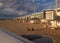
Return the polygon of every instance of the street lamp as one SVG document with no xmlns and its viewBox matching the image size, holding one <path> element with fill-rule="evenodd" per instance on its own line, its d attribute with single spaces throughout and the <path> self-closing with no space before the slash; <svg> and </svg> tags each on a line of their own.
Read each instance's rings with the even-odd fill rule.
<svg viewBox="0 0 60 43">
<path fill-rule="evenodd" d="M 55 0 L 56 4 L 56 14 L 57 14 L 58 2 L 58 0 Z"/>
<path fill-rule="evenodd" d="M 56 4 L 56 17 L 55 15 L 56 19 L 56 27 L 57 25 L 57 16 L 58 4 L 58 0 L 55 0 Z"/>
<path fill-rule="evenodd" d="M 32 0 L 32 1 L 34 5 L 33 7 L 34 13 L 35 15 L 35 8 L 36 10 L 35 4 L 35 0 Z"/>
</svg>

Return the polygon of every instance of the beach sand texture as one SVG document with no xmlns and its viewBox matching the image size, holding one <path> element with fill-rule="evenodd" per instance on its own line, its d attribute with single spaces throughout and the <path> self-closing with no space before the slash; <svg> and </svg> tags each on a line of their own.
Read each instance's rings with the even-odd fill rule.
<svg viewBox="0 0 60 43">
<path fill-rule="evenodd" d="M 44 29 L 45 30 L 41 29 L 43 30 L 39 30 L 42 26 L 41 24 L 32 24 L 28 22 L 19 22 L 19 20 L 0 20 L 0 27 L 5 28 L 5 29 L 18 35 L 29 34 L 34 34 L 41 35 L 45 35 L 52 36 L 56 41 L 56 43 L 60 43 L 60 30 L 54 30 L 46 29 L 48 30 Z M 35 30 L 36 31 L 28 31 L 27 29 L 28 25 L 29 27 L 33 27 Z M 37 30 L 36 30 L 36 29 L 37 29 Z"/>
</svg>

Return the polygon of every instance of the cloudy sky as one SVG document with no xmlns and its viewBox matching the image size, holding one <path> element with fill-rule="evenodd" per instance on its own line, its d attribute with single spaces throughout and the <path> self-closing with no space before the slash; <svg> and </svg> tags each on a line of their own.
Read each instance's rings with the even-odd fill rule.
<svg viewBox="0 0 60 43">
<path fill-rule="evenodd" d="M 20 15 L 21 16 L 30 14 L 34 13 L 34 5 L 35 7 L 35 12 L 40 12 L 47 9 L 54 9 L 55 7 L 55 0 L 0 0 L 0 16 L 1 18 L 4 14 L 4 16 L 7 15 Z M 60 2 L 59 0 L 58 0 L 58 4 L 60 5 L 59 1 Z M 59 6 L 58 5 L 58 7 L 59 7 Z"/>
</svg>

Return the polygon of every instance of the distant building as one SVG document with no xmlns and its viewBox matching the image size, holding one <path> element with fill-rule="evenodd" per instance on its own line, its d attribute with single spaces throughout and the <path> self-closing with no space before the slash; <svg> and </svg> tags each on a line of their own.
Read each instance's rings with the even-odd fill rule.
<svg viewBox="0 0 60 43">
<path fill-rule="evenodd" d="M 55 15 L 56 15 L 54 10 L 48 10 L 44 11 L 44 19 L 50 20 L 54 20 L 55 18 L 54 19 Z"/>
</svg>

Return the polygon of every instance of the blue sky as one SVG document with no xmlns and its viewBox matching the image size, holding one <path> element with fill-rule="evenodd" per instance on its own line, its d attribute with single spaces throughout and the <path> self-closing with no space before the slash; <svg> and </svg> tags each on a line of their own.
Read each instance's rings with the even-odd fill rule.
<svg viewBox="0 0 60 43">
<path fill-rule="evenodd" d="M 30 14 L 34 13 L 34 8 L 33 10 L 35 4 L 35 10 L 36 12 L 40 12 L 47 9 L 54 9 L 55 7 L 55 0 L 0 0 L 0 18 L 1 16 L 1 15 L 5 15 L 3 16 L 1 17 L 3 17 L 6 15 L 11 15 L 11 16 L 14 15 L 15 16 L 20 15 L 21 16 Z M 60 5 L 59 1 L 60 2 L 59 0 L 58 1 L 59 4 Z M 60 7 L 60 6 L 57 6 L 59 7 Z M 8 16 L 8 17 L 9 17 L 9 16 Z"/>
</svg>

